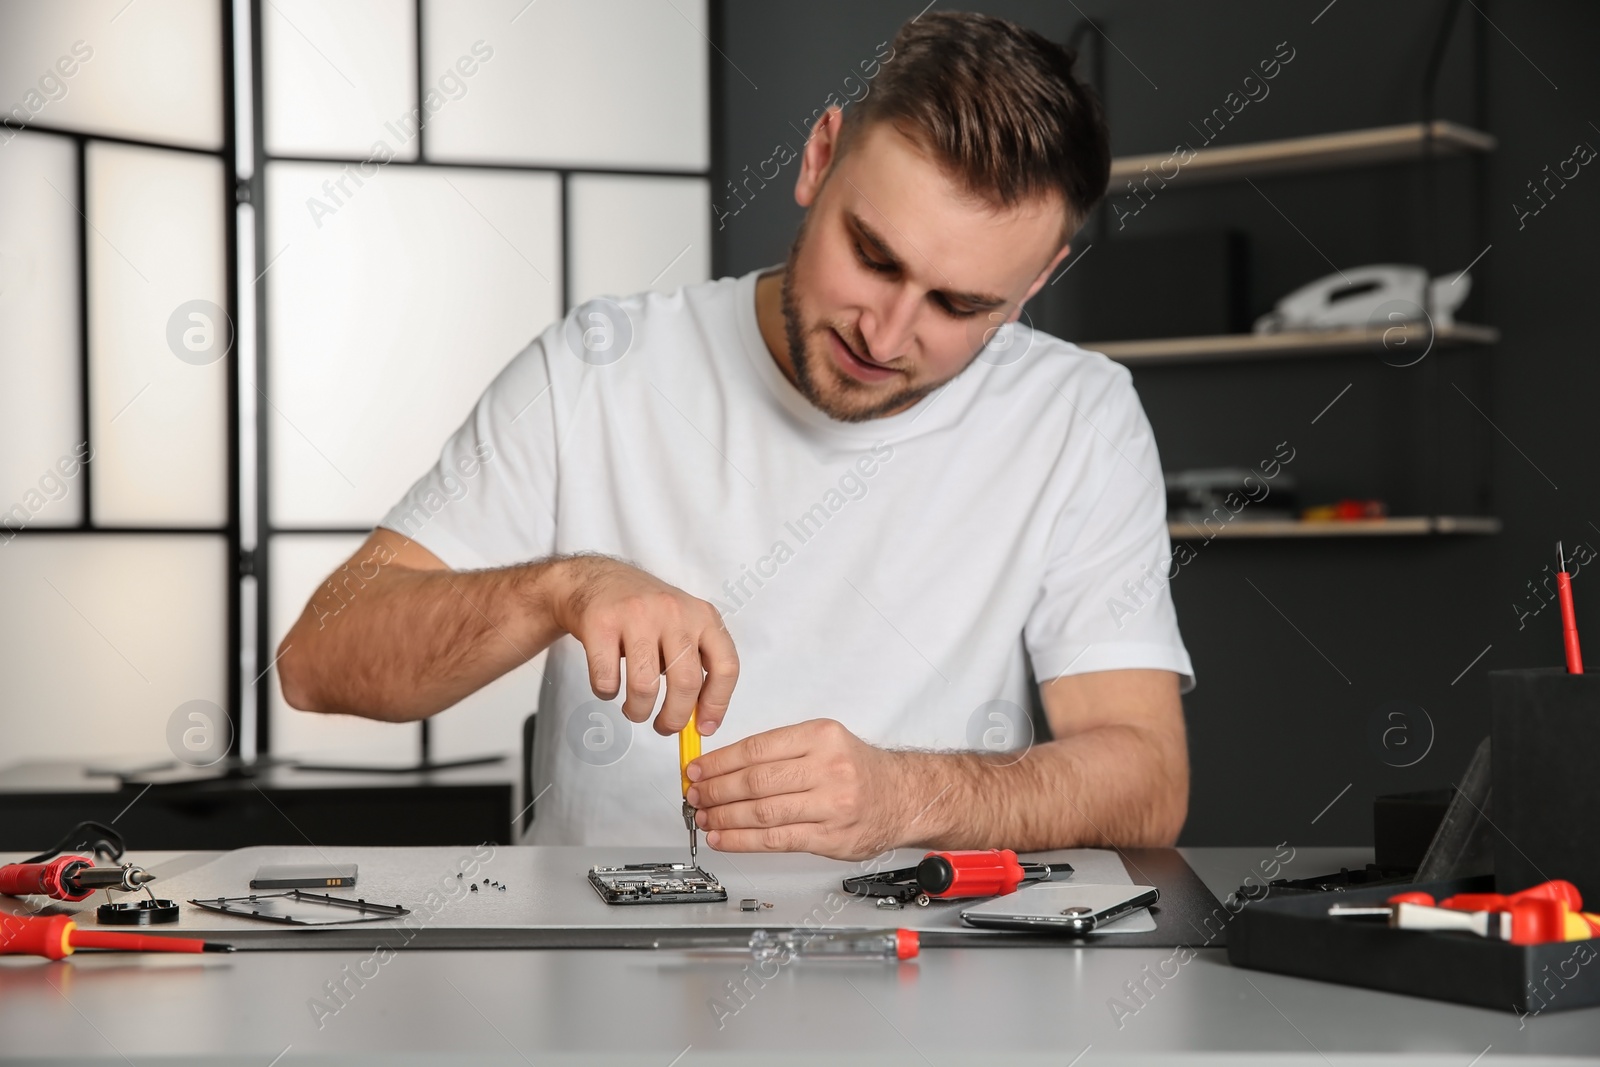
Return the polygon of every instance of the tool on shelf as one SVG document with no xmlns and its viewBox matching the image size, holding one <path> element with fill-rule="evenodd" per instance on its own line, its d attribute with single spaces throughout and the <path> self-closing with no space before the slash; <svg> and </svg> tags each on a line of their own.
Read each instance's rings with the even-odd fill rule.
<svg viewBox="0 0 1600 1067">
<path fill-rule="evenodd" d="M 1299 517 L 1301 521 L 1323 522 L 1330 521 L 1353 521 L 1382 519 L 1388 517 L 1388 508 L 1384 501 L 1376 499 L 1366 499 L 1346 498 L 1331 504 L 1310 506 L 1302 509 Z"/>
<path fill-rule="evenodd" d="M 701 755 L 701 736 L 698 730 L 697 708 L 692 710 L 687 723 L 678 735 L 681 787 L 683 799 L 682 816 L 689 832 L 690 848 L 690 867 L 697 867 L 698 828 L 695 822 L 696 809 L 689 804 L 687 796 L 691 783 L 686 773 L 688 764 Z"/>
<path fill-rule="evenodd" d="M 20 954 L 41 956 L 54 960 L 73 954 L 78 949 L 193 953 L 210 952 L 233 952 L 233 945 L 195 939 L 81 929 L 68 915 L 40 916 L 8 916 L 0 916 L 0 955 Z"/>
<path fill-rule="evenodd" d="M 1019 861 L 1015 851 L 1008 849 L 929 851 L 917 866 L 844 879 L 843 888 L 849 894 L 876 898 L 880 907 L 896 907 L 912 901 L 923 907 L 933 899 L 952 899 L 1004 895 L 1014 891 L 1022 884 L 1069 876 L 1074 868 L 1065 863 L 1046 864 Z"/>
</svg>

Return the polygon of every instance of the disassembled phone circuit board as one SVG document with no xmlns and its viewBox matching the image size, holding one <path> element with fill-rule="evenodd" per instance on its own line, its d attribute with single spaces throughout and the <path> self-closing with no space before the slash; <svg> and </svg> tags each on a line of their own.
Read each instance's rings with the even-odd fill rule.
<svg viewBox="0 0 1600 1067">
<path fill-rule="evenodd" d="M 653 904 L 727 901 L 727 891 L 717 878 L 699 867 L 680 863 L 643 863 L 618 866 L 594 866 L 587 878 L 607 904 Z"/>
</svg>

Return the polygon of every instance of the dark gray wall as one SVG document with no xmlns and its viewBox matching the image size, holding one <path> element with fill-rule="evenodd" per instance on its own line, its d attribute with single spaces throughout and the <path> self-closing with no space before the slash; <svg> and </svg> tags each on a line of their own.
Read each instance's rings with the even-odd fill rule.
<svg viewBox="0 0 1600 1067">
<path fill-rule="evenodd" d="M 1597 297 L 1592 252 L 1600 210 L 1600 167 L 1586 167 L 1536 216 L 1517 222 L 1527 183 L 1586 143 L 1600 148 L 1600 72 L 1591 55 L 1600 37 L 1600 11 L 1581 3 L 1463 5 L 1441 82 L 1443 117 L 1487 126 L 1501 145 L 1485 162 L 1441 162 L 1430 187 L 1420 166 L 1390 166 L 1187 188 L 1177 181 L 1123 228 L 1091 221 L 1077 244 L 1230 226 L 1247 233 L 1254 264 L 1247 295 L 1253 315 L 1296 286 L 1340 268 L 1375 262 L 1420 262 L 1431 238 L 1433 272 L 1457 271 L 1492 243 L 1473 271 L 1477 289 L 1462 318 L 1499 325 L 1504 340 L 1490 351 L 1433 352 L 1417 366 L 1399 370 L 1372 356 L 1139 370 L 1135 378 L 1169 469 L 1256 463 L 1288 439 L 1303 498 L 1383 497 L 1396 512 L 1498 513 L 1506 527 L 1498 537 L 1207 543 L 1171 587 L 1201 685 L 1186 699 L 1194 777 L 1186 844 L 1368 843 L 1374 795 L 1449 784 L 1488 729 L 1487 669 L 1560 663 L 1559 624 L 1552 608 L 1520 622 L 1513 606 L 1552 559 L 1555 539 L 1600 547 L 1600 477 L 1594 468 L 1598 362 L 1590 326 Z M 1373 0 L 1233 0 L 1209 4 L 1083 1 L 988 3 L 982 7 L 1064 41 L 1086 11 L 1116 44 L 1104 50 L 1106 102 L 1116 154 L 1167 151 L 1285 40 L 1296 52 L 1263 99 L 1246 107 L 1215 143 L 1228 144 L 1418 120 L 1420 83 L 1443 0 L 1401 5 Z M 781 143 L 799 150 L 809 118 L 834 93 L 860 92 L 849 78 L 918 6 L 870 0 L 793 4 L 727 2 L 719 8 L 717 39 L 727 58 L 715 100 L 718 208 L 739 207 L 722 182 L 755 170 Z M 781 260 L 799 220 L 792 162 L 717 230 L 715 269 L 729 275 Z M 1426 758 L 1401 769 L 1370 740 L 1380 707 L 1397 699 L 1425 709 L 1435 734 Z M 1037 324 L 1076 341 L 1072 276 L 1029 310 Z M 1579 613 L 1600 664 L 1600 591 L 1579 576 Z M 1170 296 L 1132 276 L 1110 280 L 1130 307 L 1154 306 Z M 1348 384 L 1351 389 L 1318 423 L 1311 420 Z M 1074 272 L 1096 270 L 1093 251 Z"/>
</svg>

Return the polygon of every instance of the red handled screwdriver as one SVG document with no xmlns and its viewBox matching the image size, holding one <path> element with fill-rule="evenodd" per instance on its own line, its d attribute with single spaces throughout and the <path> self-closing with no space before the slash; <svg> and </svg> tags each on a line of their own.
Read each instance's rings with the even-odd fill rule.
<svg viewBox="0 0 1600 1067">
<path fill-rule="evenodd" d="M 75 855 L 63 855 L 44 863 L 15 863 L 0 865 L 0 894 L 15 896 L 38 894 L 69 902 L 83 900 L 99 889 L 105 888 L 128 892 L 134 891 L 156 878 L 142 868 L 128 863 L 119 867 L 95 867 L 91 859 Z"/>
<path fill-rule="evenodd" d="M 1009 894 L 1024 882 L 1047 880 L 1056 875 L 1068 875 L 1072 870 L 1071 866 L 1020 862 L 1015 851 L 1008 849 L 956 850 L 928 853 L 916 868 L 917 884 L 928 896 L 941 899 L 990 896 Z"/>
<path fill-rule="evenodd" d="M 0 916 L 0 955 L 15 954 L 37 955 L 54 960 L 70 955 L 79 948 L 190 953 L 234 951 L 232 945 L 192 939 L 82 929 L 68 915 L 40 916 L 6 916 Z"/>
<path fill-rule="evenodd" d="M 1562 620 L 1566 665 L 1569 674 L 1583 674 L 1583 669 L 1570 576 L 1566 568 L 1562 542 L 1556 544 L 1558 555 L 1557 590 Z"/>
</svg>

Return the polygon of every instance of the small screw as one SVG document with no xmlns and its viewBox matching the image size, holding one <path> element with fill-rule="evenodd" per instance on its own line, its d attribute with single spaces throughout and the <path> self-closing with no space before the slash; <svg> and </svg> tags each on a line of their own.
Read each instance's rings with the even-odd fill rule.
<svg viewBox="0 0 1600 1067">
<path fill-rule="evenodd" d="M 478 887 L 476 883 L 472 883 L 470 887 L 472 892 L 478 892 Z"/>
<path fill-rule="evenodd" d="M 505 891 L 506 888 L 504 884 L 501 884 L 497 887 L 499 891 Z"/>
<path fill-rule="evenodd" d="M 454 876 L 458 879 L 462 879 L 463 877 L 463 873 L 461 872 L 456 872 L 458 873 Z"/>
</svg>

